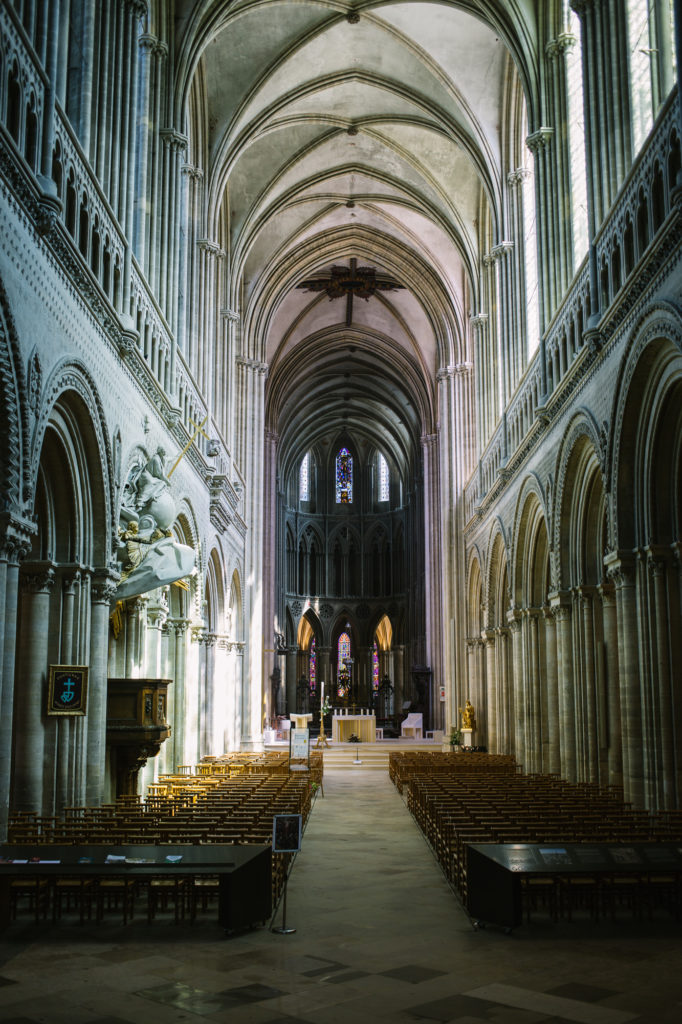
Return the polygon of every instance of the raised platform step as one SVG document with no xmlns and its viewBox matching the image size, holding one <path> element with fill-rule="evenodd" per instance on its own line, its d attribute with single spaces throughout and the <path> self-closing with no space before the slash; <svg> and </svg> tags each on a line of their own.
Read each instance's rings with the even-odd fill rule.
<svg viewBox="0 0 682 1024">
<path fill-rule="evenodd" d="M 386 740 L 373 743 L 334 743 L 328 738 L 329 746 L 322 748 L 324 767 L 330 769 L 353 769 L 361 766 L 365 769 L 388 771 L 389 755 L 392 752 L 441 751 L 441 744 L 430 741 L 402 740 Z M 275 745 L 267 745 L 267 750 L 283 750 L 285 745 L 280 743 Z M 311 737 L 311 749 L 316 749 L 317 737 Z"/>
</svg>

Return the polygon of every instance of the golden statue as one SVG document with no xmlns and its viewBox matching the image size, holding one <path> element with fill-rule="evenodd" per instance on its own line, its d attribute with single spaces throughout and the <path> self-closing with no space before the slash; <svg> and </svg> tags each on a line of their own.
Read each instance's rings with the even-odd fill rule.
<svg viewBox="0 0 682 1024">
<path fill-rule="evenodd" d="M 475 709 L 468 699 L 463 710 L 460 706 L 459 710 L 461 718 L 461 729 L 475 730 Z"/>
</svg>

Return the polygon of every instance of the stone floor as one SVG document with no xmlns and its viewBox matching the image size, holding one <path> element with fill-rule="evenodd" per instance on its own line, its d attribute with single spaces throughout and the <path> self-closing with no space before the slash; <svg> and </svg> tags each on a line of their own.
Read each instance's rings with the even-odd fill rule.
<svg viewBox="0 0 682 1024">
<path fill-rule="evenodd" d="M 327 771 L 323 797 L 318 795 L 288 887 L 287 924 L 297 932 L 281 936 L 264 927 L 230 938 L 207 919 L 190 926 L 159 920 L 122 927 L 110 921 L 97 926 L 66 923 L 58 926 L 13 925 L 0 943 L 0 1021 L 4 1024 L 142 1024 L 206 1021 L 264 1024 L 454 1021 L 464 1024 L 486 1021 L 502 1024 L 627 1024 L 677 1024 L 682 1018 L 682 928 L 667 919 L 640 922 L 530 922 L 508 936 L 498 929 L 474 930 L 386 774 L 358 769 Z"/>
</svg>

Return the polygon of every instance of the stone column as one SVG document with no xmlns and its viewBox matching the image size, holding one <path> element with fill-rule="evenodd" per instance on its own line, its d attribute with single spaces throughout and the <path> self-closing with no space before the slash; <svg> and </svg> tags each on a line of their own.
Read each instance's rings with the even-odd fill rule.
<svg viewBox="0 0 682 1024">
<path fill-rule="evenodd" d="M 489 360 L 488 351 L 488 314 L 481 312 L 469 318 L 473 337 L 474 362 L 477 368 L 476 379 L 476 400 L 475 404 L 476 422 L 476 436 L 479 440 L 480 450 L 484 449 L 488 426 L 485 411 L 487 402 L 486 393 L 486 375 L 488 371 Z"/>
<path fill-rule="evenodd" d="M 161 658 L 162 642 L 162 630 L 168 616 L 168 607 L 163 594 L 158 590 L 150 593 L 147 608 L 147 625 L 144 670 L 143 676 L 154 678 L 162 678 L 162 662 Z"/>
<path fill-rule="evenodd" d="M 537 608 L 524 609 L 524 615 L 527 622 L 527 714 L 526 718 L 528 739 L 530 746 L 528 764 L 532 771 L 542 771 L 541 755 L 542 751 L 542 703 L 540 691 L 538 626 L 540 613 Z"/>
<path fill-rule="evenodd" d="M 222 431 L 229 448 L 233 451 L 234 415 L 234 399 L 235 375 L 233 370 L 240 319 L 239 313 L 231 309 L 223 308 L 221 312 L 224 336 L 223 340 L 225 373 L 224 378 L 220 383 L 221 403 L 216 412 L 218 416 Z"/>
<path fill-rule="evenodd" d="M 553 279 L 553 293 L 557 304 L 567 292 L 573 277 L 572 196 L 570 165 L 569 137 L 565 127 L 570 123 L 568 106 L 567 55 L 577 42 L 576 36 L 567 32 L 562 32 L 555 38 L 549 41 L 545 48 L 551 109 L 551 122 L 558 128 L 550 154 L 553 185 L 551 192 L 552 201 L 551 226 L 552 247 L 548 252 L 550 256 L 548 269 Z"/>
<path fill-rule="evenodd" d="M 556 309 L 558 300 L 552 267 L 552 213 L 554 206 L 553 192 L 555 185 L 553 179 L 549 149 L 554 133 L 554 129 L 543 125 L 527 137 L 526 144 L 534 157 L 534 173 L 536 189 L 536 209 L 539 213 L 537 227 L 538 257 L 538 294 L 540 318 L 540 335 L 544 336 L 545 331 Z"/>
<path fill-rule="evenodd" d="M 442 547 L 439 462 L 438 453 L 438 433 L 421 436 L 424 472 L 424 525 L 426 541 L 425 546 L 425 574 L 424 578 L 426 614 L 426 655 L 432 671 L 431 679 L 439 684 L 443 677 L 442 636 L 443 608 L 441 586 L 441 563 Z M 428 705 L 432 706 L 432 693 L 427 698 Z"/>
<path fill-rule="evenodd" d="M 174 619 L 169 621 L 173 629 L 174 641 L 174 656 L 172 660 L 174 669 L 172 733 L 170 738 L 166 742 L 172 743 L 173 757 L 173 770 L 177 770 L 177 766 L 185 763 L 185 746 L 187 706 L 185 689 L 187 650 L 187 633 L 190 623 L 190 619 Z"/>
<path fill-rule="evenodd" d="M 12 764 L 12 741 L 14 721 L 15 687 L 15 664 L 17 648 L 17 620 L 19 585 L 19 566 L 30 550 L 31 537 L 36 531 L 35 524 L 15 517 L 5 512 L 0 512 L 0 842 L 6 839 L 9 808 Z"/>
<path fill-rule="evenodd" d="M 524 215 L 526 183 L 531 176 L 530 170 L 520 167 L 507 174 L 510 212 L 509 216 L 511 236 L 515 242 L 511 256 L 510 274 L 511 290 L 510 294 L 512 323 L 510 358 L 510 373 L 512 393 L 526 368 L 529 334 L 531 338 L 538 325 L 529 324 L 525 299 L 525 293 L 527 288 L 525 254 L 525 219 Z"/>
<path fill-rule="evenodd" d="M 673 808 L 677 806 L 675 763 L 674 709 L 670 668 L 670 641 L 667 592 L 667 563 L 671 552 L 658 548 L 649 547 L 647 551 L 648 557 L 648 568 L 652 578 L 655 615 L 655 630 L 652 638 L 655 670 L 657 706 L 652 725 L 656 735 L 650 736 L 650 743 L 660 743 L 658 771 L 662 792 L 662 807 Z"/>
<path fill-rule="evenodd" d="M 107 698 L 107 681 L 109 610 L 119 579 L 118 575 L 103 570 L 94 574 L 90 588 L 91 616 L 87 709 L 87 758 L 86 803 L 90 806 L 100 806 L 103 797 L 105 769 Z"/>
<path fill-rule="evenodd" d="M 510 688 L 511 701 L 510 714 L 510 738 L 513 744 L 513 752 L 519 764 L 524 764 L 526 756 L 524 726 L 523 685 L 523 654 L 521 624 L 521 614 L 518 608 L 513 608 L 507 614 L 511 639 L 511 649 L 513 671 Z"/>
<path fill-rule="evenodd" d="M 579 599 L 582 610 L 582 653 L 584 669 L 584 706 L 585 766 L 584 778 L 591 782 L 599 782 L 599 754 L 598 731 L 599 714 L 595 670 L 595 646 L 593 608 L 593 588 L 582 586 L 579 590 Z"/>
<path fill-rule="evenodd" d="M 71 775 L 73 750 L 71 720 L 70 716 L 64 716 L 57 720 L 56 783 L 55 805 L 58 813 L 71 802 L 72 796 Z M 77 593 L 80 589 L 81 569 L 67 570 L 62 577 L 62 610 L 60 663 L 65 665 L 76 664 L 73 650 L 74 628 L 74 607 Z"/>
<path fill-rule="evenodd" d="M 600 584 L 599 593 L 601 598 L 604 630 L 605 666 L 606 677 L 605 682 L 608 723 L 607 743 L 608 751 L 608 780 L 610 785 L 623 786 L 623 765 L 620 696 L 620 687 L 618 669 L 618 642 L 616 600 L 613 584 Z"/>
<path fill-rule="evenodd" d="M 543 770 L 555 775 L 561 773 L 560 738 L 559 694 L 558 689 L 557 654 L 556 623 L 551 608 L 544 606 L 543 611 L 545 630 L 545 675 L 546 681 L 545 688 L 547 704 L 547 724 L 548 734 L 546 740 L 546 760 L 543 756 Z"/>
<path fill-rule="evenodd" d="M 397 720 L 402 712 L 402 706 L 404 699 L 404 675 L 405 649 L 404 645 L 398 644 L 394 644 L 393 648 L 394 656 L 394 711 Z"/>
<path fill-rule="evenodd" d="M 567 604 L 568 596 L 560 593 L 550 594 L 550 605 L 557 624 L 557 632 L 559 692 L 559 712 L 561 776 L 569 781 L 577 781 L 577 763 L 575 729 L 575 689 L 571 606 Z"/>
<path fill-rule="evenodd" d="M 46 711 L 50 626 L 50 601 L 55 579 L 54 562 L 34 562 L 25 564 L 22 580 L 22 607 L 19 649 L 21 689 L 16 702 L 13 801 L 13 808 L 18 811 L 37 811 L 42 814 L 43 806 L 44 749 L 45 735 L 44 716 Z"/>
<path fill-rule="evenodd" d="M 41 200 L 41 205 L 46 204 L 51 215 L 56 216 L 61 206 L 57 191 L 57 187 L 52 177 L 52 166 L 55 132 L 55 106 L 58 69 L 57 65 L 59 37 L 60 0 L 49 0 L 43 11 L 43 18 L 47 23 L 45 66 L 47 81 L 43 102 L 43 112 L 40 171 L 38 182 L 44 194 Z"/>
<path fill-rule="evenodd" d="M 149 236 L 147 274 L 148 280 L 155 294 L 159 294 L 162 259 L 164 251 L 162 247 L 162 226 L 165 215 L 164 198 L 162 194 L 162 183 L 164 171 L 164 144 L 159 130 L 162 114 L 162 87 L 165 77 L 163 66 L 169 52 L 167 44 L 159 43 L 154 50 L 155 61 L 152 71 L 153 81 L 151 89 L 150 114 L 152 121 L 149 139 L 149 164 L 151 188 L 148 194 L 149 210 Z"/>
<path fill-rule="evenodd" d="M 150 95 L 151 83 L 155 50 L 158 44 L 158 38 L 148 33 L 139 36 L 140 62 L 141 67 L 137 121 L 137 175 L 135 197 L 135 254 L 140 266 L 146 269 L 148 234 L 148 220 L 150 213 L 149 173 L 150 153 L 150 135 L 153 125 L 153 118 Z"/>
<path fill-rule="evenodd" d="M 264 398 L 267 365 L 241 355 L 236 360 L 240 394 L 237 418 L 240 422 L 241 432 L 238 441 L 238 457 L 243 468 L 246 483 L 245 500 L 245 518 L 251 525 L 246 542 L 246 561 L 245 574 L 253 581 L 244 594 L 244 620 L 249 624 L 248 643 L 248 672 L 242 680 L 242 733 L 241 744 L 243 750 L 262 749 L 263 649 L 263 553 L 264 513 L 263 448 L 265 427 Z"/>
<path fill-rule="evenodd" d="M 486 630 L 483 635 L 485 647 L 486 670 L 487 706 L 486 710 L 487 736 L 483 741 L 490 753 L 497 753 L 499 748 L 498 743 L 498 709 L 497 690 L 498 682 L 496 668 L 496 636 L 494 630 Z"/>
<path fill-rule="evenodd" d="M 644 807 L 643 742 L 641 719 L 641 697 L 639 663 L 636 590 L 632 554 L 615 551 L 608 554 L 604 560 L 608 576 L 615 584 L 616 590 L 619 649 L 619 670 L 622 734 L 624 799 L 639 807 Z"/>
<path fill-rule="evenodd" d="M 497 638 L 495 648 L 497 657 L 495 670 L 497 682 L 497 753 L 510 753 L 509 698 L 508 647 L 509 641 L 509 628 L 499 627 L 494 630 Z"/>
</svg>

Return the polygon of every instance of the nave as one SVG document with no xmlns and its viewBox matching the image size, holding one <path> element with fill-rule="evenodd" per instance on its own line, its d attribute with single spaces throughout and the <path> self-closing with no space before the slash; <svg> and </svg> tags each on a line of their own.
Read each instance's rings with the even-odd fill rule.
<svg viewBox="0 0 682 1024">
<path fill-rule="evenodd" d="M 5 1024 L 151 1024 L 205 1019 L 233 1024 L 276 1024 L 427 1020 L 468 1024 L 483 1020 L 512 1024 L 560 1024 L 569 1020 L 591 1024 L 668 1024 L 678 1020 L 682 993 L 679 971 L 682 942 L 677 925 L 664 919 L 631 923 L 582 920 L 553 924 L 539 916 L 510 936 L 495 928 L 475 932 L 387 773 L 350 767 L 325 771 L 324 794 L 316 799 L 288 886 L 287 923 L 297 931 L 284 937 L 263 927 L 226 939 L 219 928 L 203 920 L 194 926 L 105 923 L 101 926 L 15 927 L 0 941 L 0 1014 Z"/>
</svg>

